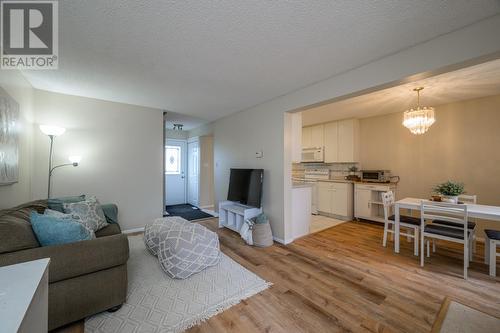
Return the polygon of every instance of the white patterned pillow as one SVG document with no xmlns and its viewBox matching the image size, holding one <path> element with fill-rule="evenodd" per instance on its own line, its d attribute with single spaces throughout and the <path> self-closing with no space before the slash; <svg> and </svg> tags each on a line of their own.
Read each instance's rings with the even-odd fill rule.
<svg viewBox="0 0 500 333">
<path fill-rule="evenodd" d="M 63 208 L 65 213 L 69 214 L 76 219 L 80 219 L 81 223 L 85 223 L 95 232 L 109 225 L 106 220 L 104 213 L 99 202 L 94 195 L 84 201 L 73 203 L 63 203 Z"/>
<path fill-rule="evenodd" d="M 88 223 L 81 220 L 78 216 L 74 216 L 70 214 L 63 213 L 59 211 L 46 208 L 44 212 L 44 215 L 54 217 L 59 219 L 66 220 L 78 223 L 82 225 L 89 233 L 91 239 L 95 239 L 96 237 L 91 225 Z"/>
<path fill-rule="evenodd" d="M 220 259 L 220 255 L 219 240 L 217 234 L 198 224 L 189 222 L 183 219 L 179 220 L 177 219 L 165 218 L 165 223 L 159 227 L 157 236 L 159 240 L 158 252 L 158 257 L 161 267 L 169 276 L 179 279 L 185 279 L 194 274 L 219 263 Z"/>
</svg>

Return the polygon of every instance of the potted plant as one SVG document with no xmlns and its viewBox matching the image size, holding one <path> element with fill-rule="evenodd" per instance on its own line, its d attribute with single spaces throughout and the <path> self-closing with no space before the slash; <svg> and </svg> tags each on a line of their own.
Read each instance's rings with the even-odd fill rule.
<svg viewBox="0 0 500 333">
<path fill-rule="evenodd" d="M 440 184 L 439 184 L 434 188 L 434 192 L 438 193 L 438 194 L 442 195 L 443 199 L 444 202 L 458 203 L 458 196 L 464 193 L 465 193 L 464 188 L 464 184 L 459 182 L 447 181 L 447 182 Z"/>
<path fill-rule="evenodd" d="M 355 181 L 359 181 L 360 179 L 358 175 L 357 176 L 358 167 L 356 166 L 352 166 L 348 168 L 348 176 L 345 177 L 346 180 Z"/>
</svg>

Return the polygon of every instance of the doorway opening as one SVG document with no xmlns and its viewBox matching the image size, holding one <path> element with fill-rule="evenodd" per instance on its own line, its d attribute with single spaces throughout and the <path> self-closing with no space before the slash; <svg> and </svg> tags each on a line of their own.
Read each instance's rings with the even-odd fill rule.
<svg viewBox="0 0 500 333">
<path fill-rule="evenodd" d="M 164 124 L 165 128 L 164 143 L 164 196 L 163 205 L 164 216 L 178 216 L 190 221 L 215 217 L 214 207 L 213 182 L 214 175 L 213 160 L 213 135 L 209 133 L 198 136 L 190 136 L 189 130 L 172 130 L 165 114 Z"/>
</svg>

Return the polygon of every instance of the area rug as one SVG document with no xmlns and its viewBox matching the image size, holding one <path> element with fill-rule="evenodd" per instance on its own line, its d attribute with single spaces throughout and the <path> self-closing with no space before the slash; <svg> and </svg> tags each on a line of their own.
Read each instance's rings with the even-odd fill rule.
<svg viewBox="0 0 500 333">
<path fill-rule="evenodd" d="M 500 319 L 455 301 L 446 298 L 439 313 L 436 321 L 433 326 L 432 333 L 487 333 L 500 332 Z"/>
<path fill-rule="evenodd" d="M 211 218 L 215 217 L 214 216 L 204 211 L 197 207 L 190 204 L 180 204 L 178 205 L 170 205 L 166 206 L 166 212 L 171 216 L 178 216 L 183 218 L 189 221 L 193 221 Z"/>
<path fill-rule="evenodd" d="M 128 291 L 127 300 L 120 310 L 113 313 L 104 312 L 88 318 L 85 322 L 85 333 L 105 333 L 180 332 L 198 324 L 238 303 L 243 300 L 268 288 L 271 284 L 246 269 L 222 253 L 220 263 L 184 280 L 177 280 L 169 278 L 160 268 L 157 258 L 151 255 L 146 249 L 141 235 L 129 237 L 130 253 L 130 258 L 128 262 Z"/>
</svg>

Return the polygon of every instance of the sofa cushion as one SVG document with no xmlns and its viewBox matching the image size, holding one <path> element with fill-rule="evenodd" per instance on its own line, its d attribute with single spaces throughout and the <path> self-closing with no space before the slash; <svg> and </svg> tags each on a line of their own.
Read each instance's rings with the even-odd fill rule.
<svg viewBox="0 0 500 333">
<path fill-rule="evenodd" d="M 109 224 L 109 225 L 95 232 L 95 234 L 97 238 L 109 236 L 119 234 L 121 234 L 121 229 L 118 224 L 112 223 L 114 224 Z"/>
<path fill-rule="evenodd" d="M 106 220 L 109 224 L 115 223 L 116 225 L 118 222 L 118 208 L 116 204 L 101 204 L 101 207 L 105 216 Z"/>
<path fill-rule="evenodd" d="M 96 239 L 59 245 L 42 247 L 1 254 L 0 257 L 0 266 L 4 266 L 44 258 L 50 258 L 49 281 L 51 283 L 107 269 L 113 267 L 125 264 L 129 256 L 129 249 L 127 236 L 122 234 L 105 237 L 101 237 Z"/>
<path fill-rule="evenodd" d="M 62 212 L 64 212 L 63 205 L 65 203 L 74 203 L 84 201 L 86 197 L 85 195 L 80 195 L 78 196 L 72 196 L 57 198 L 52 198 L 47 200 L 47 202 L 48 208 Z"/>
<path fill-rule="evenodd" d="M 31 215 L 31 222 L 32 228 L 39 242 L 43 246 L 47 246 L 78 242 L 78 241 L 89 240 L 95 238 L 94 232 L 85 227 L 84 225 L 72 219 L 58 217 L 32 212 Z"/>
<path fill-rule="evenodd" d="M 42 201 L 36 201 L 28 203 L 9 209 L 0 210 L 0 253 L 4 253 L 9 252 L 39 247 L 40 245 L 32 229 L 30 222 L 30 215 L 33 210 L 42 213 L 46 208 L 46 202 Z"/>
<path fill-rule="evenodd" d="M 109 225 L 106 220 L 104 213 L 98 200 L 93 196 L 84 201 L 73 203 L 63 203 L 63 208 L 65 213 L 71 214 L 75 218 L 79 218 L 82 223 L 87 223 L 94 232 L 99 230 Z"/>
<path fill-rule="evenodd" d="M 159 238 L 158 257 L 161 267 L 170 277 L 180 279 L 185 279 L 196 273 L 219 263 L 220 257 L 219 240 L 217 234 L 209 230 L 205 227 L 199 224 L 178 220 L 169 220 L 169 218 L 165 218 L 165 223 L 160 228 L 158 236 Z"/>
</svg>

